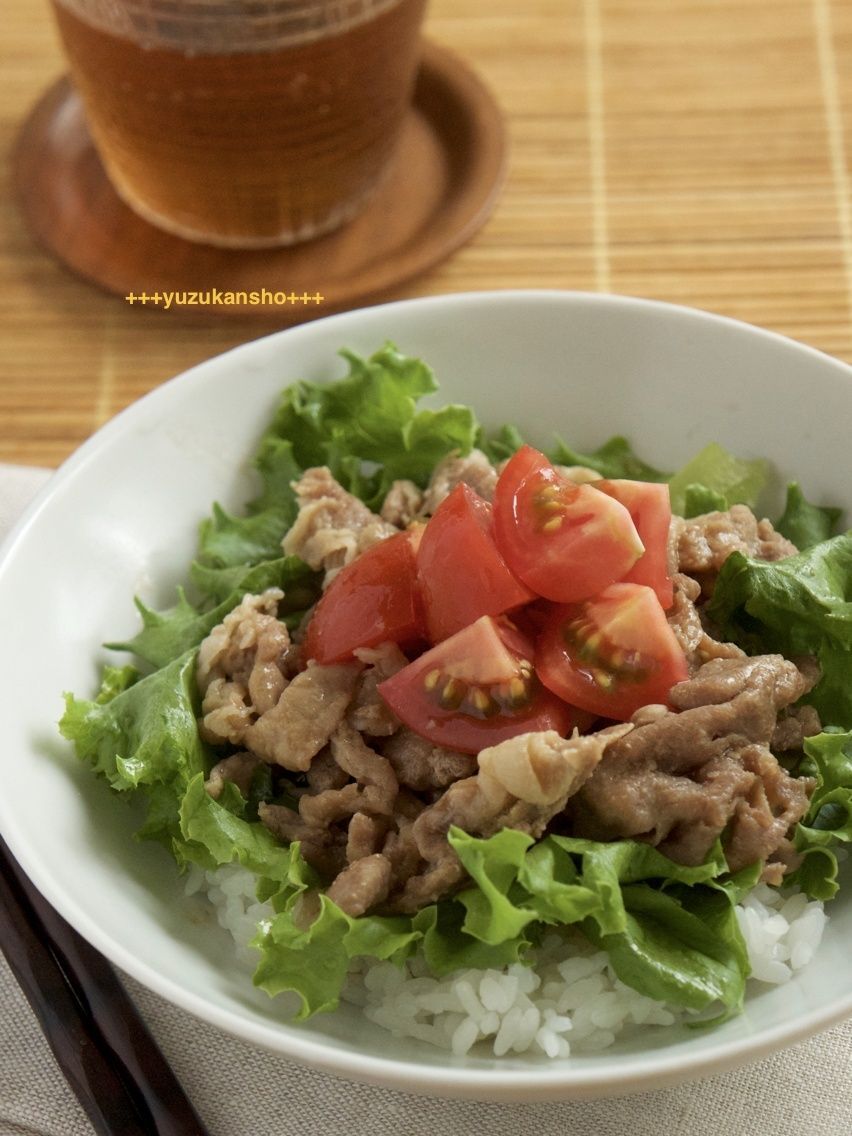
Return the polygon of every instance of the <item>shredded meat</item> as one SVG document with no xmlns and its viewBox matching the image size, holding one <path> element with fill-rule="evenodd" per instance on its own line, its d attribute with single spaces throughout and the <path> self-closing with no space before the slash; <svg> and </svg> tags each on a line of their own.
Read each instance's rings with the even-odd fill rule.
<svg viewBox="0 0 852 1136">
<path fill-rule="evenodd" d="M 276 838 L 284 843 L 299 842 L 302 856 L 323 878 L 332 879 L 346 866 L 346 832 L 335 827 L 308 823 L 296 811 L 283 805 L 261 803 L 258 807 L 258 819 Z"/>
<path fill-rule="evenodd" d="M 454 782 L 474 774 L 477 768 L 477 759 L 474 755 L 465 754 L 436 745 L 407 728 L 402 728 L 383 746 L 383 754 L 390 762 L 397 776 L 399 783 L 419 792 L 442 790 Z"/>
<path fill-rule="evenodd" d="M 377 852 L 386 834 L 399 822 L 407 826 L 422 806 L 419 802 L 401 801 L 397 779 L 389 762 L 367 746 L 360 734 L 342 720 L 332 735 L 329 747 L 315 760 L 308 773 L 309 790 L 299 796 L 298 812 L 285 806 L 264 805 L 259 808 L 259 819 L 277 838 L 287 841 L 300 840 L 302 853 L 307 862 L 328 879 L 335 879 L 347 865 Z M 361 878 L 352 874 L 352 880 Z"/>
<path fill-rule="evenodd" d="M 395 910 L 412 913 L 444 895 L 464 878 L 464 871 L 446 837 L 453 824 L 472 835 L 487 837 L 506 827 L 541 836 L 551 818 L 563 809 L 567 800 L 591 774 L 608 745 L 632 729 L 631 725 L 612 727 L 584 737 L 562 738 L 554 731 L 519 735 L 480 752 L 478 774 L 455 782 L 413 823 L 411 835 L 426 866 L 419 874 L 409 876 L 393 905 Z"/>
<path fill-rule="evenodd" d="M 402 529 L 406 528 L 422 514 L 424 493 L 413 481 L 406 479 L 394 481 L 385 497 L 380 510 L 380 517 L 388 523 Z"/>
<path fill-rule="evenodd" d="M 433 514 L 440 504 L 458 484 L 465 483 L 481 497 L 488 501 L 492 501 L 498 475 L 497 471 L 482 451 L 474 449 L 464 457 L 454 454 L 449 455 L 436 466 L 424 495 L 420 513 L 427 515 Z"/>
<path fill-rule="evenodd" d="M 700 593 L 700 586 L 693 578 L 677 572 L 673 577 L 674 589 L 673 603 L 667 614 L 667 619 L 686 657 L 691 675 L 705 662 L 714 658 L 744 658 L 744 652 L 733 643 L 718 641 L 709 634 L 696 603 Z"/>
<path fill-rule="evenodd" d="M 264 764 L 258 757 L 250 753 L 242 751 L 223 759 L 213 766 L 205 783 L 205 789 L 210 796 L 215 799 L 219 798 L 224 788 L 226 783 L 230 782 L 236 786 L 244 797 L 248 797 L 253 776 L 258 767 Z"/>
<path fill-rule="evenodd" d="M 388 860 L 380 854 L 376 853 L 355 860 L 338 875 L 327 890 L 328 897 L 350 916 L 356 917 L 362 915 L 386 898 L 391 882 L 391 866 Z"/>
<path fill-rule="evenodd" d="M 386 643 L 374 648 L 363 648 L 356 651 L 354 656 L 366 665 L 347 714 L 348 721 L 357 730 L 372 737 L 385 737 L 394 733 L 399 727 L 399 722 L 377 691 L 378 684 L 389 678 L 407 665 L 409 660 L 394 643 Z"/>
<path fill-rule="evenodd" d="M 311 763 L 306 775 L 306 779 L 309 790 L 315 794 L 331 789 L 341 789 L 349 779 L 348 773 L 338 765 L 331 750 L 330 745 L 320 751 Z"/>
<path fill-rule="evenodd" d="M 737 800 L 729 831 L 723 843 L 729 867 L 734 871 L 760 860 L 770 860 L 780 847 L 785 849 L 785 862 L 790 863 L 786 853 L 793 850 L 786 838 L 791 827 L 799 821 L 807 810 L 810 793 L 816 783 L 812 780 L 791 778 L 765 746 L 753 745 L 741 751 L 739 758 L 744 770 L 751 777 L 747 791 Z"/>
<path fill-rule="evenodd" d="M 331 737 L 331 752 L 337 765 L 353 779 L 339 790 L 330 789 L 315 795 L 308 794 L 301 797 L 299 807 L 301 815 L 311 823 L 329 823 L 359 811 L 371 814 L 392 816 L 399 785 L 392 767 L 386 759 L 367 746 L 360 734 L 345 722 L 341 722 Z"/>
<path fill-rule="evenodd" d="M 246 690 L 241 684 L 230 682 L 223 678 L 218 677 L 210 680 L 202 704 L 202 716 L 199 722 L 199 733 L 204 740 L 214 745 L 229 742 L 239 745 L 244 741 L 245 733 L 255 716 Z"/>
<path fill-rule="evenodd" d="M 245 732 L 245 743 L 248 748 L 266 761 L 280 765 L 292 771 L 306 771 L 312 760 L 326 744 L 341 722 L 354 692 L 361 669 L 360 663 L 328 666 L 310 664 L 291 681 L 274 707 L 257 719 Z"/>
<path fill-rule="evenodd" d="M 818 734 L 822 728 L 819 714 L 813 706 L 803 705 L 786 709 L 780 713 L 771 740 L 771 751 L 782 753 L 801 749 L 806 738 Z"/>
<path fill-rule="evenodd" d="M 758 520 L 747 506 L 735 503 L 728 511 L 710 513 L 688 519 L 673 518 L 673 533 L 679 570 L 698 579 L 705 594 L 711 594 L 717 576 L 724 562 L 733 551 L 739 551 L 750 557 L 770 561 L 776 561 L 796 553 L 797 548 L 773 528 L 767 519 Z"/>
<path fill-rule="evenodd" d="M 352 817 L 348 827 L 346 849 L 346 860 L 351 864 L 357 860 L 377 853 L 380 849 L 388 829 L 388 825 L 384 818 L 377 818 L 362 812 L 356 812 Z"/>
<path fill-rule="evenodd" d="M 607 746 L 634 727 L 625 724 L 589 736 L 564 739 L 553 731 L 518 736 L 480 753 L 477 773 L 455 781 L 429 805 L 399 783 L 389 760 L 370 749 L 356 731 L 344 721 L 334 733 L 328 750 L 317 761 L 327 763 L 329 753 L 337 766 L 351 778 L 344 784 L 301 793 L 297 812 L 284 806 L 262 805 L 259 810 L 260 821 L 281 840 L 299 840 L 306 860 L 331 882 L 327 894 L 351 915 L 378 908 L 391 912 L 414 912 L 460 885 L 466 874 L 446 838 L 454 823 L 473 835 L 488 836 L 507 826 L 540 837 L 548 823 L 593 770 Z"/>
<path fill-rule="evenodd" d="M 242 745 L 247 730 L 257 717 L 274 706 L 287 685 L 287 662 L 291 644 L 286 626 L 277 619 L 277 607 L 284 594 L 278 589 L 270 589 L 259 595 L 247 595 L 204 640 L 200 646 L 195 679 L 203 697 L 200 731 L 205 740 L 217 745 L 225 741 Z"/>
<path fill-rule="evenodd" d="M 560 812 L 565 802 L 585 781 L 599 763 L 607 746 L 631 731 L 631 725 L 623 724 L 603 729 L 593 734 L 565 739 L 553 730 L 518 735 L 481 751 L 478 756 L 480 784 L 485 787 L 486 780 L 494 786 L 486 789 L 487 796 L 496 799 L 498 788 L 509 797 L 528 804 L 549 809 L 555 805 Z"/>
<path fill-rule="evenodd" d="M 573 833 L 602 841 L 630 837 L 648 841 L 678 862 L 697 865 L 720 836 L 732 871 L 758 859 L 768 860 L 786 852 L 786 832 L 804 815 L 814 783 L 787 775 L 769 749 L 779 710 L 790 705 L 809 689 L 810 681 L 794 665 L 777 654 L 738 659 L 714 659 L 703 665 L 693 677 L 672 688 L 670 699 L 675 710 L 640 711 L 633 731 L 614 743 L 591 777 L 569 803 L 567 814 Z"/>
<path fill-rule="evenodd" d="M 670 692 L 670 700 L 675 709 L 682 710 L 712 705 L 733 707 L 732 714 L 738 732 L 752 740 L 768 742 L 779 709 L 790 705 L 812 688 L 813 676 L 805 676 L 794 663 L 778 655 L 762 655 L 742 658 L 711 660 L 690 679 L 675 685 Z M 740 695 L 753 695 L 742 703 L 735 702 Z M 752 710 L 751 717 L 743 711 Z"/>
<path fill-rule="evenodd" d="M 305 471 L 303 475 L 293 486 L 299 506 L 297 518 L 281 544 L 285 554 L 299 556 L 314 570 L 325 572 L 324 584 L 328 584 L 340 569 L 372 545 L 398 531 L 395 527 L 371 512 L 361 500 L 346 491 L 335 479 L 327 467 L 315 467 Z"/>
</svg>

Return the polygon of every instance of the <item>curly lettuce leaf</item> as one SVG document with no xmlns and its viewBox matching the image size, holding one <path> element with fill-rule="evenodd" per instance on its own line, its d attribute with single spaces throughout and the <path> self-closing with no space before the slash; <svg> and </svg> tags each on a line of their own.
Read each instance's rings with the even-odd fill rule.
<svg viewBox="0 0 852 1136">
<path fill-rule="evenodd" d="M 569 466 L 576 465 L 586 466 L 598 472 L 606 479 L 627 479 L 652 482 L 662 482 L 668 480 L 669 475 L 648 464 L 637 455 L 626 438 L 618 435 L 612 437 L 596 449 L 585 453 L 573 449 L 559 438 L 554 448 L 547 453 L 553 463 Z"/>
<path fill-rule="evenodd" d="M 586 927 L 594 941 L 608 953 L 612 967 L 620 980 L 648 997 L 697 1011 L 704 1010 L 718 1001 L 730 1011 L 741 1008 L 748 972 L 747 954 L 734 915 L 726 921 L 708 919 L 712 904 L 729 911 L 731 906 L 707 889 L 697 904 L 692 896 L 685 902 L 671 893 L 645 884 L 634 884 L 623 887 L 624 930 L 603 935 L 592 922 Z"/>
<path fill-rule="evenodd" d="M 371 508 L 377 508 L 393 481 L 404 477 L 424 486 L 436 464 L 451 451 L 469 452 L 476 440 L 479 428 L 472 409 L 452 404 L 437 410 L 416 408 L 419 399 L 438 390 L 432 371 L 421 360 L 402 355 L 392 344 L 388 344 L 365 360 L 349 350 L 340 352 L 350 367 L 347 376 L 328 385 L 302 381 L 287 387 L 266 438 L 287 443 L 299 468 L 326 464 L 344 487 L 362 497 Z M 378 468 L 370 477 L 364 474 L 363 463 L 375 463 Z"/>
<path fill-rule="evenodd" d="M 217 504 L 201 527 L 198 561 L 207 573 L 198 573 L 196 583 L 216 581 L 213 572 L 279 558 L 281 539 L 294 520 L 298 508 L 292 485 L 308 467 L 327 465 L 342 485 L 376 509 L 395 479 L 407 477 L 424 486 L 436 464 L 453 450 L 467 454 L 475 443 L 479 427 L 472 409 L 458 405 L 418 410 L 418 401 L 438 389 L 433 373 L 420 359 L 405 356 L 389 343 L 365 360 L 350 350 L 341 352 L 349 367 L 347 376 L 331 383 L 295 382 L 284 390 L 272 422 L 260 441 L 254 462 L 261 479 L 261 490 L 238 517 Z M 213 594 L 221 599 L 228 586 L 219 582 Z"/>
<path fill-rule="evenodd" d="M 523 960 L 524 954 L 531 944 L 531 940 L 522 933 L 495 943 L 486 943 L 468 934 L 464 929 L 466 911 L 462 905 L 454 901 L 442 901 L 422 909 L 412 920 L 412 927 L 421 934 L 423 956 L 432 972 L 440 978 L 461 969 L 498 969 Z"/>
<path fill-rule="evenodd" d="M 829 539 L 834 535 L 843 512 L 842 509 L 826 506 L 817 506 L 807 501 L 797 482 L 788 483 L 784 510 L 774 527 L 802 551 Z"/>
<path fill-rule="evenodd" d="M 690 867 L 675 863 L 647 844 L 631 841 L 606 843 L 554 835 L 536 842 L 524 834 L 505 830 L 488 839 L 473 838 L 454 828 L 449 835 L 452 845 L 478 886 L 464 890 L 455 898 L 467 913 L 460 930 L 492 947 L 504 942 L 522 951 L 524 938 L 537 938 L 537 924 L 581 926 L 586 935 L 609 951 L 613 966 L 621 980 L 644 994 L 699 1011 L 718 1001 L 730 1012 L 741 1005 L 748 968 L 747 953 L 732 909 L 742 890 L 729 874 L 720 844 L 716 844 L 703 864 Z M 754 869 L 740 878 L 741 886 L 753 886 L 756 876 Z"/>
<path fill-rule="evenodd" d="M 254 975 L 254 984 L 272 996 L 287 991 L 295 993 L 300 1001 L 299 1019 L 336 1008 L 352 960 L 362 956 L 400 961 L 408 955 L 422 936 L 409 918 L 367 915 L 355 918 L 345 913 L 320 890 L 320 880 L 301 855 L 298 843 L 290 845 L 286 874 L 277 881 L 266 877 L 258 890 L 258 897 L 271 902 L 276 912 L 272 918 L 261 923 L 252 944 L 260 953 L 260 960 Z"/>
<path fill-rule="evenodd" d="M 532 845 L 527 852 L 518 874 L 518 884 L 530 895 L 535 897 L 535 907 L 541 919 L 546 923 L 567 925 L 577 923 L 600 907 L 600 898 L 593 889 L 581 882 L 580 874 L 574 859 L 567 850 L 554 840 L 544 840 Z"/>
<path fill-rule="evenodd" d="M 196 718 L 200 707 L 195 681 L 195 652 L 191 650 L 149 676 L 124 684 L 115 680 L 119 673 L 128 681 L 131 675 L 125 669 L 107 668 L 100 694 L 93 700 L 83 700 L 68 693 L 60 727 L 61 734 L 74 744 L 78 757 L 86 762 L 118 792 L 139 791 L 148 802 L 147 816 L 142 835 L 170 844 L 180 837 L 180 804 L 189 783 L 210 766 L 207 751 L 198 734 Z"/>
<path fill-rule="evenodd" d="M 848 680 L 852 663 L 852 603 L 849 599 L 849 582 L 852 577 L 852 532 L 832 538 L 778 562 L 757 561 L 735 551 L 728 557 L 720 572 L 707 613 L 724 637 L 740 644 L 752 653 L 775 650 L 789 657 L 804 654 L 816 654 L 822 670 L 822 679 L 804 699 L 817 707 L 823 722 L 843 726 L 852 724 L 852 685 Z"/>
<path fill-rule="evenodd" d="M 231 514 L 218 504 L 214 504 L 211 517 L 201 523 L 199 534 L 199 563 L 211 569 L 249 566 L 281 557 L 281 539 L 295 518 L 298 508 L 291 483 L 300 476 L 302 469 L 294 458 L 292 442 L 267 435 L 261 440 L 253 463 L 260 476 L 261 488 L 257 497 L 248 502 L 241 515 Z"/>
<path fill-rule="evenodd" d="M 605 843 L 557 836 L 548 838 L 581 859 L 580 881 L 597 894 L 600 904 L 583 923 L 583 929 L 592 940 L 607 950 L 618 978 L 643 994 L 694 1010 L 704 1009 L 717 1000 L 730 1011 L 740 1007 L 749 963 L 735 919 L 710 921 L 705 917 L 720 901 L 716 898 L 719 881 L 727 878 L 727 865 L 718 841 L 703 864 L 691 867 L 675 863 L 648 845 L 632 841 Z"/>
<path fill-rule="evenodd" d="M 117 667 L 108 664 L 102 669 L 101 685 L 95 697 L 95 702 L 102 705 L 108 703 L 119 694 L 126 690 L 142 677 L 141 673 L 132 663 Z"/>
<path fill-rule="evenodd" d="M 789 877 L 789 882 L 798 886 L 813 899 L 828 900 L 835 896 L 839 887 L 836 849 L 839 844 L 852 842 L 852 732 L 829 728 L 820 734 L 806 739 L 804 744 L 805 760 L 801 772 L 815 776 L 817 785 L 811 797 L 807 814 L 797 826 L 794 835 L 794 845 L 802 858 L 800 865 Z"/>
<path fill-rule="evenodd" d="M 198 774 L 187 784 L 179 806 L 180 828 L 183 839 L 178 849 L 181 861 L 192 861 L 207 869 L 234 863 L 238 863 L 263 879 L 283 883 L 291 879 L 293 846 L 283 846 L 263 825 L 243 819 L 236 813 L 225 794 L 218 800 L 210 796 L 204 788 L 204 774 Z M 240 798 L 238 790 L 229 785 L 235 797 Z"/>
<path fill-rule="evenodd" d="M 724 494 L 713 490 L 704 485 L 690 483 L 684 488 L 683 498 L 684 502 L 681 516 L 689 518 L 712 512 L 723 511 L 728 508 L 728 500 Z"/>
<path fill-rule="evenodd" d="M 399 964 L 417 948 L 421 950 L 434 975 L 442 976 L 469 967 L 481 968 L 500 967 L 519 961 L 530 941 L 521 934 L 510 934 L 492 944 L 483 942 L 464 931 L 465 908 L 451 899 L 427 906 L 412 917 L 368 915 L 352 918 L 319 891 L 319 880 L 301 857 L 297 845 L 293 845 L 290 873 L 283 887 L 267 879 L 258 896 L 270 899 L 278 914 L 260 928 L 253 944 L 261 953 L 261 961 L 254 977 L 255 984 L 272 995 L 286 990 L 297 994 L 301 1003 L 300 1018 L 336 1007 L 351 961 L 361 957 L 389 960 Z"/>
<path fill-rule="evenodd" d="M 746 951 L 733 913 L 733 903 L 717 890 L 729 876 L 721 845 L 717 842 L 702 864 L 691 867 L 675 863 L 649 845 L 632 841 L 605 843 L 553 835 L 549 840 L 581 859 L 580 881 L 598 896 L 598 906 L 583 923 L 584 932 L 609 954 L 610 962 L 621 981 L 645 995 L 695 1010 L 702 1010 L 719 1000 L 729 1013 L 740 1008 L 749 968 Z"/>
<path fill-rule="evenodd" d="M 261 930 L 251 944 L 260 950 L 261 958 L 254 975 L 254 984 L 274 996 L 290 990 L 300 997 L 301 1007 L 295 1018 L 302 1020 L 316 1013 L 334 1010 L 339 1003 L 339 998 L 351 961 L 343 943 L 349 928 L 349 917 L 324 895 L 319 895 L 320 910 L 313 921 L 303 928 L 289 911 L 280 914 Z"/>
<path fill-rule="evenodd" d="M 580 881 L 599 897 L 598 909 L 592 915 L 603 934 L 622 931 L 625 924 L 625 910 L 621 895 L 623 886 L 652 879 L 689 884 L 707 883 L 727 871 L 727 865 L 719 843 L 715 845 L 703 864 L 693 867 L 676 864 L 650 845 L 630 840 L 601 842 L 578 838 L 553 835 L 548 840 L 564 851 L 579 857 L 582 865 Z"/>
<path fill-rule="evenodd" d="M 502 427 L 489 434 L 480 428 L 476 440 L 476 446 L 483 452 L 494 465 L 498 465 L 509 458 L 520 448 L 525 444 L 525 439 L 515 426 L 505 423 Z"/>
<path fill-rule="evenodd" d="M 767 479 L 768 463 L 763 459 L 749 460 L 737 458 L 718 443 L 710 443 L 669 479 L 672 509 L 674 513 L 687 516 L 696 514 L 687 512 L 687 492 L 691 490 L 691 503 L 694 508 L 699 486 L 703 495 L 712 494 L 718 509 L 718 502 L 723 500 L 725 509 L 736 503 L 742 503 L 754 507 Z"/>
<path fill-rule="evenodd" d="M 285 992 L 294 992 L 301 1002 L 297 1020 L 336 1009 L 353 958 L 366 957 L 399 962 L 409 955 L 422 936 L 408 917 L 364 916 L 354 918 L 345 913 L 330 899 L 319 891 L 319 882 L 301 856 L 297 843 L 291 846 L 290 870 L 285 884 L 270 896 L 278 912 L 272 918 L 262 922 L 252 944 L 261 954 L 253 979 L 254 984 L 272 996 Z M 264 879 L 264 887 L 259 890 L 259 898 L 269 898 L 275 882 Z"/>
<path fill-rule="evenodd" d="M 269 588 L 279 588 L 285 593 L 278 613 L 283 617 L 289 614 L 298 622 L 318 597 L 320 590 L 319 577 L 298 557 L 284 557 L 249 567 L 231 568 L 228 577 L 233 589 L 214 607 L 206 610 L 189 602 L 183 589 L 178 589 L 178 603 L 164 612 L 153 611 L 137 598 L 135 602 L 142 619 L 142 629 L 132 639 L 105 644 L 111 649 L 129 651 L 158 669 L 199 644 L 248 593 L 257 594 Z M 220 579 L 210 587 L 219 587 Z"/>
<path fill-rule="evenodd" d="M 477 886 L 467 889 L 460 894 L 459 901 L 467 912 L 463 927 L 464 931 L 480 941 L 493 945 L 516 938 L 528 924 L 538 918 L 536 910 L 510 899 L 508 893 L 517 879 L 527 851 L 535 841 L 530 835 L 514 829 L 504 829 L 487 840 L 472 837 L 453 826 L 448 834 L 448 841 Z"/>
</svg>

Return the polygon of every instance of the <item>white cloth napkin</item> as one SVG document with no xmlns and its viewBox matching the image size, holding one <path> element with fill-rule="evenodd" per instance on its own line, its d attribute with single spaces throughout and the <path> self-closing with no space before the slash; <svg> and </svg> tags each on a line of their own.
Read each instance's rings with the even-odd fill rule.
<svg viewBox="0 0 852 1136">
<path fill-rule="evenodd" d="M 354 1136 L 625 1136 L 848 1136 L 852 1130 L 852 1020 L 781 1053 L 723 1076 L 612 1100 L 512 1105 L 438 1100 L 341 1081 L 247 1045 L 186 1014 L 125 976 L 125 984 L 213 1136 L 318 1136 L 346 1132 Z M 0 1136 L 92 1136 L 93 1130 L 58 1069 L 28 1005 L 0 955 Z M 0 541 L 15 517 L 46 480 L 50 471 L 0 465 Z"/>
</svg>

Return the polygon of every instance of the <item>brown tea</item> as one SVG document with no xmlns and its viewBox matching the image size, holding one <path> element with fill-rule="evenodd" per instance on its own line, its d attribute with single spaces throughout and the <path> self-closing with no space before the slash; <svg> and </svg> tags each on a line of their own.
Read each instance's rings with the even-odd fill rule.
<svg viewBox="0 0 852 1136">
<path fill-rule="evenodd" d="M 388 165 L 410 99 L 418 58 L 419 30 L 427 0 L 374 3 L 375 15 L 361 14 L 335 28 L 309 33 L 271 50 L 239 50 L 226 54 L 183 49 L 133 32 L 119 34 L 81 16 L 56 0 L 57 19 L 75 83 L 83 99 L 90 129 L 113 185 L 127 203 L 149 221 L 189 238 L 224 245 L 264 247 L 305 239 L 333 228 L 357 212 Z"/>
</svg>

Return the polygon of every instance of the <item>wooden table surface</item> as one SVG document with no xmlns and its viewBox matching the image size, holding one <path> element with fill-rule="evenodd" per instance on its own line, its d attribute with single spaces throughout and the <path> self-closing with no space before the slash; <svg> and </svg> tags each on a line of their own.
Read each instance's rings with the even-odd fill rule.
<svg viewBox="0 0 852 1136">
<path fill-rule="evenodd" d="M 490 221 L 469 243 L 442 264 L 393 293 L 399 298 L 466 290 L 536 287 L 610 291 L 663 299 L 714 310 L 774 329 L 852 362 L 852 4 L 829 0 L 432 0 L 426 34 L 463 55 L 494 91 L 505 113 L 511 149 L 507 182 Z M 54 466 L 124 405 L 191 364 L 275 328 L 275 321 L 204 319 L 131 306 L 75 278 L 36 245 L 22 224 L 9 189 L 10 152 L 21 123 L 40 94 L 65 69 L 46 0 L 5 0 L 0 66 L 0 157 L 5 167 L 0 189 L 0 460 Z"/>
</svg>

